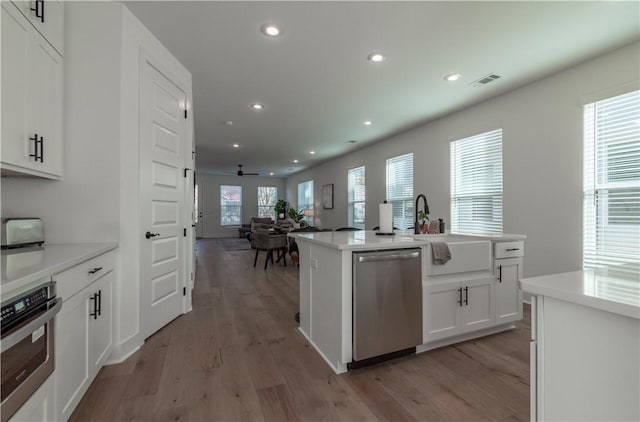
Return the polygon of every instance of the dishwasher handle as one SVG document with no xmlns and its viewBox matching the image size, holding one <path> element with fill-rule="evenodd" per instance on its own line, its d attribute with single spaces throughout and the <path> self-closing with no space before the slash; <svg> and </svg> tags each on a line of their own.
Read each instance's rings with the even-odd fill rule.
<svg viewBox="0 0 640 422">
<path fill-rule="evenodd" d="M 397 253 L 385 255 L 374 255 L 362 256 L 358 257 L 358 262 L 376 262 L 383 261 L 400 260 L 413 259 L 418 258 L 420 253 L 418 250 L 414 252 L 406 253 Z"/>
</svg>

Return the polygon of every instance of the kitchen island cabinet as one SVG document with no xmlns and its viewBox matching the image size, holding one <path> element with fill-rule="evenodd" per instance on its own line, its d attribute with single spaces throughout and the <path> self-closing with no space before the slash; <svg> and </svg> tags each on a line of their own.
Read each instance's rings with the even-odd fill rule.
<svg viewBox="0 0 640 422">
<path fill-rule="evenodd" d="M 372 231 L 356 231 L 352 232 L 331 232 L 289 233 L 298 243 L 300 262 L 300 331 L 336 373 L 346 372 L 349 364 L 353 361 L 353 287 L 352 254 L 357 251 L 376 251 L 417 248 L 422 248 L 422 308 L 423 344 L 417 345 L 416 351 L 421 352 L 471 338 L 513 328 L 513 314 L 508 322 L 496 323 L 496 290 L 497 276 L 493 275 L 492 245 L 504 241 L 520 241 L 525 237 L 520 235 L 508 235 L 487 237 L 455 235 L 415 235 L 402 231 L 393 236 L 378 236 Z M 448 242 L 454 258 L 445 265 L 436 266 L 431 263 L 431 244 L 434 240 Z M 516 287 L 511 303 L 520 302 L 514 309 L 521 309 L 521 295 Z"/>
<path fill-rule="evenodd" d="M 637 280 L 615 274 L 611 271 L 604 269 L 579 271 L 522 279 L 520 283 L 523 291 L 532 294 L 531 349 L 531 420 L 640 420 L 640 285 Z"/>
</svg>

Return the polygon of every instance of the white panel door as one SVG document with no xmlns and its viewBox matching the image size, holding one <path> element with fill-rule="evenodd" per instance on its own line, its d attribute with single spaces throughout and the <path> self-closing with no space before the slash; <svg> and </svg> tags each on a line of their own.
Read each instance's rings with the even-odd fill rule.
<svg viewBox="0 0 640 422">
<path fill-rule="evenodd" d="M 462 305 L 462 291 L 459 283 L 434 284 L 423 285 L 423 342 L 427 343 L 436 340 L 453 336 L 461 332 L 460 310 Z"/>
<path fill-rule="evenodd" d="M 496 325 L 522 319 L 522 292 L 519 288 L 518 282 L 522 277 L 522 258 L 511 258 L 495 260 L 494 267 L 494 274 L 497 280 L 496 287 Z"/>
<path fill-rule="evenodd" d="M 487 328 L 494 326 L 495 317 L 495 308 L 493 286 L 494 280 L 493 276 L 469 281 L 463 283 L 463 287 L 464 305 L 462 309 L 463 332 Z"/>
<path fill-rule="evenodd" d="M 184 179 L 187 121 L 185 117 L 186 93 L 171 77 L 161 71 L 150 58 L 143 56 L 141 62 L 141 129 L 140 184 L 142 241 L 141 288 L 141 330 L 145 339 L 184 312 L 183 300 L 185 253 L 184 249 L 185 211 L 191 209 L 186 205 L 185 184 Z"/>
</svg>

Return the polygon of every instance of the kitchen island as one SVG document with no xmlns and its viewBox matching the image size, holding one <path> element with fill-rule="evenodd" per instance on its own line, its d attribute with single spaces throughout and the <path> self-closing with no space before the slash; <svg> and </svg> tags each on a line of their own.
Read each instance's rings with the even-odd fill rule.
<svg viewBox="0 0 640 422">
<path fill-rule="evenodd" d="M 514 322 L 522 318 L 522 296 L 517 283 L 522 274 L 523 235 L 476 236 L 444 234 L 438 235 L 415 235 L 409 232 L 398 231 L 395 236 L 379 236 L 374 231 L 322 232 L 289 233 L 298 243 L 300 263 L 300 331 L 336 373 L 346 372 L 353 360 L 353 252 L 413 249 L 421 249 L 422 311 L 422 340 L 415 350 L 421 352 L 457 342 L 513 328 Z M 452 259 L 443 265 L 433 265 L 431 244 L 436 241 L 448 243 Z"/>
<path fill-rule="evenodd" d="M 521 279 L 522 290 L 532 295 L 532 335 L 530 359 L 531 365 L 531 420 L 640 420 L 640 282 L 637 275 L 629 275 L 610 269 L 597 269 L 571 272 Z"/>
</svg>

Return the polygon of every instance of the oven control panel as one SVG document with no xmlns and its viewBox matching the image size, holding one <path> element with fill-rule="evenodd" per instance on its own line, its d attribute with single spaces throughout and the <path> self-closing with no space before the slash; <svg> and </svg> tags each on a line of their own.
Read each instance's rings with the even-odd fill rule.
<svg viewBox="0 0 640 422">
<path fill-rule="evenodd" d="M 3 331 L 11 327 L 16 322 L 20 320 L 23 315 L 29 314 L 38 309 L 50 299 L 48 286 L 43 286 L 11 300 L 7 303 L 3 304 L 1 308 L 1 315 L 0 326 Z"/>
</svg>

